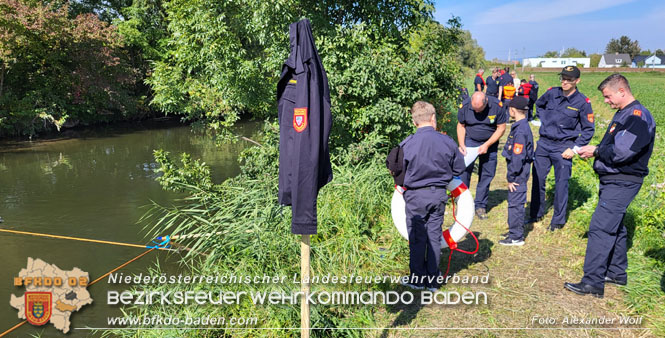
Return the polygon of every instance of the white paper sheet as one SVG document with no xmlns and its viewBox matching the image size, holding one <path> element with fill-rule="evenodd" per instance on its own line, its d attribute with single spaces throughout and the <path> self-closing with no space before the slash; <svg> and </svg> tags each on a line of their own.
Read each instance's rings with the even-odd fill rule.
<svg viewBox="0 0 665 338">
<path fill-rule="evenodd" d="M 478 151 L 479 147 L 466 147 L 466 153 L 467 153 L 464 157 L 465 164 L 467 167 L 476 159 L 478 155 Z"/>
</svg>

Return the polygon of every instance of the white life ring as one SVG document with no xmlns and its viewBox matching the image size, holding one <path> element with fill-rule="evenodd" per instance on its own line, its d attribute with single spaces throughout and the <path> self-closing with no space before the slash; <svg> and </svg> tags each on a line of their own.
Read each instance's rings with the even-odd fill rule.
<svg viewBox="0 0 665 338">
<path fill-rule="evenodd" d="M 449 247 L 456 248 L 457 242 L 463 238 L 467 231 L 464 227 L 470 229 L 473 221 L 475 206 L 473 196 L 464 183 L 456 177 L 448 184 L 447 189 L 454 199 L 457 206 L 455 216 L 456 221 L 451 225 L 449 229 L 444 230 L 442 234 L 442 248 Z M 406 189 L 400 186 L 395 186 L 395 190 L 392 197 L 391 206 L 391 212 L 394 225 L 402 236 L 408 240 L 408 233 L 406 223 L 405 202 L 403 197 L 403 193 Z"/>
</svg>

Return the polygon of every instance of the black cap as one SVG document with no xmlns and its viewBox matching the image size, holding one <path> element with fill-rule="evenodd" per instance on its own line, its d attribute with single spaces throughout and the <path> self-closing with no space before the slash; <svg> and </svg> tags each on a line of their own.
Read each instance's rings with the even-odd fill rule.
<svg viewBox="0 0 665 338">
<path fill-rule="evenodd" d="M 559 75 L 571 77 L 575 79 L 579 78 L 580 76 L 580 71 L 578 67 L 574 66 L 567 66 L 562 69 L 562 70 L 559 74 Z"/>
<path fill-rule="evenodd" d="M 517 109 L 524 110 L 528 110 L 529 108 L 528 103 L 528 99 L 519 95 L 512 100 L 510 101 L 509 106 Z"/>
</svg>

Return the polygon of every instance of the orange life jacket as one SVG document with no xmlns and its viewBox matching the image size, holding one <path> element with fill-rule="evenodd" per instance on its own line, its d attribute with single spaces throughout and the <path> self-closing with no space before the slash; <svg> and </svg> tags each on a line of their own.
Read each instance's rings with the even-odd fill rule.
<svg viewBox="0 0 665 338">
<path fill-rule="evenodd" d="M 510 85 L 508 85 L 503 87 L 503 98 L 512 100 L 514 98 L 516 90 L 514 86 Z"/>
</svg>

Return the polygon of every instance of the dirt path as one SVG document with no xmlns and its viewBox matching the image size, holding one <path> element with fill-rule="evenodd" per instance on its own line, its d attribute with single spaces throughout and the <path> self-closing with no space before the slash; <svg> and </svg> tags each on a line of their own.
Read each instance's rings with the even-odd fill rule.
<svg viewBox="0 0 665 338">
<path fill-rule="evenodd" d="M 380 327 L 393 329 L 373 331 L 368 335 L 380 337 L 488 336 L 493 337 L 534 336 L 555 337 L 602 336 L 621 337 L 648 337 L 652 335 L 649 329 L 629 329 L 644 327 L 640 325 L 619 325 L 620 315 L 630 313 L 622 301 L 622 293 L 616 286 L 605 287 L 605 299 L 599 299 L 589 296 L 579 296 L 565 290 L 562 284 L 567 281 L 577 282 L 581 279 L 586 243 L 583 233 L 568 224 L 564 229 L 553 233 L 546 231 L 553 212 L 550 207 L 543 222 L 533 224 L 522 247 L 507 247 L 498 244 L 501 234 L 507 231 L 507 196 L 505 159 L 499 155 L 497 172 L 491 186 L 487 220 L 475 219 L 472 228 L 480 242 L 480 251 L 473 256 L 454 252 L 450 274 L 456 273 L 460 276 L 483 276 L 489 273 L 490 282 L 486 284 L 447 284 L 440 291 L 470 291 L 474 293 L 485 292 L 488 297 L 488 305 L 404 305 L 380 310 L 376 319 Z M 564 323 L 565 319 L 572 320 L 576 319 L 614 319 L 614 325 L 591 325 Z M 475 250 L 475 242 L 467 236 L 460 246 L 464 250 Z M 442 265 L 445 270 L 449 251 L 443 250 L 442 255 Z M 474 174 L 471 184 L 474 192 L 478 177 Z M 473 329 L 461 330 L 457 328 L 492 328 L 491 330 Z M 408 328 L 456 328 L 455 330 Z M 447 209 L 446 224 L 450 223 L 450 211 Z M 501 139 L 501 150 L 509 131 Z M 538 323 L 538 319 L 550 319 L 548 323 Z M 618 330 L 609 330 L 608 327 L 622 327 Z M 537 129 L 532 126 L 533 134 L 537 136 Z M 579 329 L 590 327 L 597 329 Z"/>
</svg>

